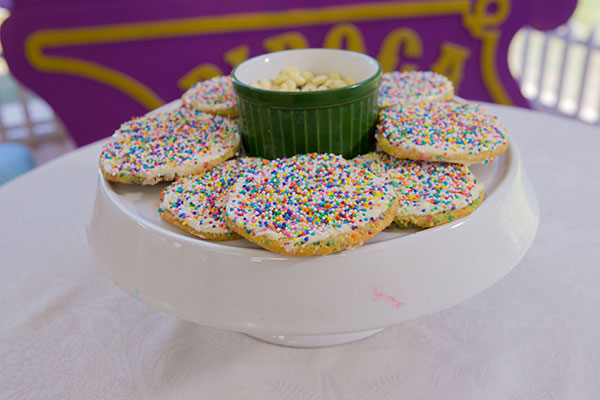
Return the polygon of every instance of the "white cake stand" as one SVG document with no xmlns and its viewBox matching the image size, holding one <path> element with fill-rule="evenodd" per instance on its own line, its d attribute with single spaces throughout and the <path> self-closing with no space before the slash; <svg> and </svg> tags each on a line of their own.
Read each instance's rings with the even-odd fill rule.
<svg viewBox="0 0 600 400">
<path fill-rule="evenodd" d="M 507 152 L 492 163 L 472 166 L 472 171 L 486 187 L 487 196 L 478 210 L 468 217 L 428 230 L 386 230 L 361 247 L 331 255 L 302 258 L 288 257 L 264 250 L 244 240 L 217 242 L 200 240 L 162 221 L 157 212 L 159 194 L 166 184 L 149 187 L 109 183 L 100 174 L 93 216 L 87 226 L 89 242 L 103 270 L 120 288 L 150 306 L 183 319 L 209 326 L 242 332 L 265 341 L 288 346 L 311 347 L 334 345 L 362 339 L 391 326 L 446 309 L 475 295 L 497 282 L 518 263 L 532 243 L 538 226 L 539 212 L 536 197 L 523 171 L 518 149 L 513 139 Z"/>
</svg>

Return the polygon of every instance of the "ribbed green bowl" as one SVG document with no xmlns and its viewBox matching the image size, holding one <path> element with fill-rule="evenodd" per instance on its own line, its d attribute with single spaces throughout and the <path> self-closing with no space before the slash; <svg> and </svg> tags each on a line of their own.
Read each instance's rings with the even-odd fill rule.
<svg viewBox="0 0 600 400">
<path fill-rule="evenodd" d="M 240 64 L 232 73 L 233 88 L 237 96 L 241 135 L 246 154 L 271 159 L 313 152 L 339 154 L 348 159 L 370 151 L 374 146 L 374 130 L 378 114 L 378 90 L 381 78 L 381 68 L 377 61 L 363 54 L 343 50 L 321 49 L 306 49 L 285 51 L 257 57 Z M 315 68 L 325 69 L 325 72 L 341 71 L 345 56 L 350 61 L 369 63 L 370 72 L 366 78 L 353 85 L 341 88 L 309 92 L 283 92 L 259 89 L 249 85 L 248 76 L 274 78 L 281 69 L 304 63 L 307 67 L 299 66 L 310 70 L 311 56 L 315 59 Z M 261 69 L 263 75 L 259 72 L 253 75 L 252 67 L 264 67 L 264 59 L 274 64 Z M 321 65 L 331 58 L 339 60 L 339 65 Z M 341 75 L 352 75 L 352 67 L 345 66 L 347 73 Z M 363 65 L 363 77 L 365 73 Z"/>
</svg>

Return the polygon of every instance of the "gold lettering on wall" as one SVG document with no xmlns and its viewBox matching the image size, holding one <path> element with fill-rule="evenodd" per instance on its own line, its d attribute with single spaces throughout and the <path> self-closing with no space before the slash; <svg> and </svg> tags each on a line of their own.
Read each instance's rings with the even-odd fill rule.
<svg viewBox="0 0 600 400">
<path fill-rule="evenodd" d="M 269 52 L 281 51 L 283 50 L 308 48 L 308 42 L 306 38 L 302 33 L 298 32 L 288 32 L 267 38 L 263 42 L 263 48 Z"/>
<path fill-rule="evenodd" d="M 241 45 L 233 48 L 227 51 L 223 55 L 223 60 L 233 68 L 234 68 L 242 62 L 249 58 L 250 50 L 247 45 Z"/>
<path fill-rule="evenodd" d="M 199 65 L 191 70 L 178 80 L 178 87 L 182 90 L 186 90 L 195 84 L 196 82 L 214 77 L 223 74 L 221 69 L 217 65 L 210 63 L 205 63 Z"/>
<path fill-rule="evenodd" d="M 360 30 L 355 25 L 347 23 L 339 24 L 334 26 L 329 30 L 324 39 L 323 47 L 337 49 L 345 49 L 363 53 L 366 53 L 363 36 Z"/>
<path fill-rule="evenodd" d="M 511 104 L 511 99 L 503 85 L 498 72 L 498 62 L 497 58 L 502 24 L 511 14 L 511 9 L 516 6 L 516 1 L 506 0 L 407 0 L 387 2 L 370 2 L 292 10 L 266 11 L 147 21 L 81 27 L 42 29 L 31 32 L 25 41 L 25 55 L 32 68 L 44 73 L 71 75 L 91 80 L 120 91 L 148 109 L 153 109 L 163 104 L 164 100 L 151 89 L 150 85 L 108 66 L 71 56 L 59 55 L 49 50 L 74 46 L 106 44 L 186 37 L 197 37 L 207 41 L 215 35 L 244 32 L 252 33 L 269 29 L 300 29 L 312 27 L 346 26 L 345 31 L 340 28 L 340 36 L 351 35 L 348 22 L 356 23 L 386 21 L 396 18 L 400 24 L 407 20 L 449 15 L 461 17 L 463 25 L 472 39 L 482 44 L 478 60 L 471 60 L 480 66 L 481 78 L 493 100 L 505 104 Z M 385 69 L 413 69 L 421 56 L 415 56 L 413 60 L 403 60 L 409 57 L 411 49 L 422 42 L 418 36 L 392 38 L 389 34 L 386 38 L 387 43 L 379 49 L 379 57 L 385 64 Z M 450 75 L 456 86 L 460 85 L 465 64 L 470 55 L 465 47 L 448 44 L 440 48 L 440 55 L 431 68 Z M 298 32 L 292 32 L 267 39 L 263 43 L 267 51 L 271 51 L 309 46 L 305 36 Z M 198 66 L 176 82 L 181 87 L 186 87 L 198 80 L 222 72 L 215 64 L 207 63 Z"/>
<path fill-rule="evenodd" d="M 453 83 L 455 91 L 457 93 L 463 78 L 463 73 L 466 61 L 469 57 L 471 52 L 469 48 L 450 42 L 442 42 L 440 49 L 440 54 L 437 60 L 430 67 L 432 71 L 442 74 L 449 78 Z"/>
<path fill-rule="evenodd" d="M 418 64 L 412 63 L 403 63 L 400 69 L 402 71 L 418 71 L 419 69 L 419 68 Z"/>
<path fill-rule="evenodd" d="M 402 56 L 415 59 L 421 57 L 423 49 L 421 38 L 414 30 L 407 28 L 397 28 L 387 34 L 383 41 L 379 50 L 378 59 L 382 66 L 383 72 L 389 72 L 398 69 L 401 60 L 400 51 L 402 48 Z M 400 69 L 412 69 L 416 68 L 414 64 L 408 64 L 404 65 L 400 65 Z"/>
</svg>

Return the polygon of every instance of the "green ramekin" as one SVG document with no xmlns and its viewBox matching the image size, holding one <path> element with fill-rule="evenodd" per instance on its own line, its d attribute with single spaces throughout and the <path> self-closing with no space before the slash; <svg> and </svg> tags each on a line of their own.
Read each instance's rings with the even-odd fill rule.
<svg viewBox="0 0 600 400">
<path fill-rule="evenodd" d="M 233 88 L 237 96 L 237 105 L 240 118 L 240 130 L 246 155 L 272 159 L 313 152 L 338 154 L 348 159 L 372 150 L 374 146 L 374 131 L 378 114 L 378 92 L 382 71 L 378 62 L 369 56 L 351 51 L 331 49 L 290 50 L 267 54 L 250 59 L 240 64 L 232 73 Z M 248 84 L 261 78 L 274 79 L 284 68 L 295 67 L 301 70 L 310 70 L 316 75 L 336 71 L 345 76 L 352 76 L 361 81 L 348 87 L 309 92 L 283 92 L 259 89 Z"/>
</svg>

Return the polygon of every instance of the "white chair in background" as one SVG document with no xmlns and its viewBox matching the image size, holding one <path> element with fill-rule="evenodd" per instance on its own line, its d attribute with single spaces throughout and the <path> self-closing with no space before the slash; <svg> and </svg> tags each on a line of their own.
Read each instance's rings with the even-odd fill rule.
<svg viewBox="0 0 600 400">
<path fill-rule="evenodd" d="M 547 32 L 541 32 L 529 27 L 523 28 L 515 37 L 509 53 L 509 64 L 514 77 L 519 83 L 523 94 L 530 102 L 533 108 L 544 111 L 572 117 L 594 124 L 600 124 L 600 26 L 588 27 L 587 34 L 580 35 L 583 26 L 571 21 L 569 24 Z"/>
<path fill-rule="evenodd" d="M 15 82 L 15 87 L 2 88 L 2 90 L 13 90 L 17 92 L 14 94 L 15 100 L 10 102 L 0 103 L 0 141 L 16 141 L 31 145 L 35 145 L 42 141 L 60 140 L 64 140 L 65 136 L 64 130 L 50 106 L 38 97 L 28 93 L 21 85 Z"/>
</svg>

